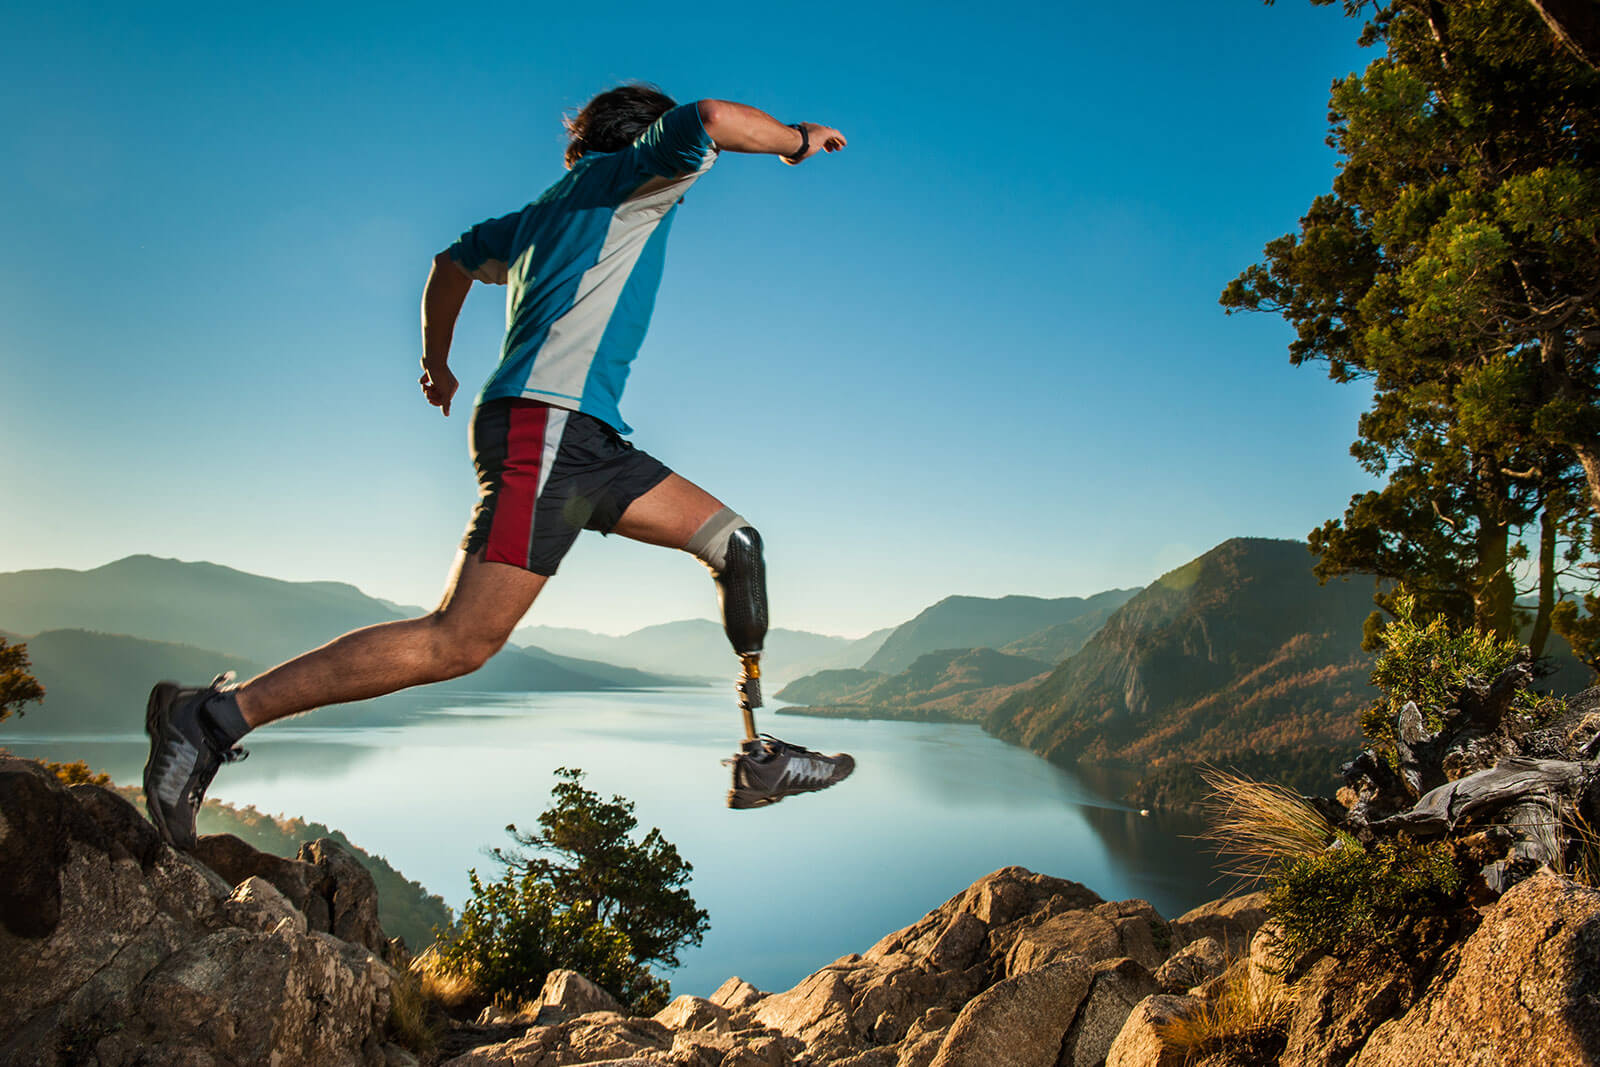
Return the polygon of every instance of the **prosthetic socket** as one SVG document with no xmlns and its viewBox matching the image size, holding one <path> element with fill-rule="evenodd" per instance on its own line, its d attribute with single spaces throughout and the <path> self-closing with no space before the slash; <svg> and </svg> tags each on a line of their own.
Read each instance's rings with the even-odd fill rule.
<svg viewBox="0 0 1600 1067">
<path fill-rule="evenodd" d="M 740 684 L 741 701 L 748 709 L 761 705 L 758 662 L 768 625 L 765 571 L 760 534 L 732 509 L 724 508 L 706 521 L 685 547 L 710 568 L 717 585 L 725 632 L 734 650 L 741 658 L 745 675 Z"/>
</svg>

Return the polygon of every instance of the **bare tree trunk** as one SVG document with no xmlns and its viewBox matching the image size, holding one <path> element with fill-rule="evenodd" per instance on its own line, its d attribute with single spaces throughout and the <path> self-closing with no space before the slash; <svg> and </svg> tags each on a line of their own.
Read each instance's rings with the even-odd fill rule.
<svg viewBox="0 0 1600 1067">
<path fill-rule="evenodd" d="M 1529 0 L 1560 43 L 1586 64 L 1600 70 L 1600 6 L 1592 0 Z"/>
<path fill-rule="evenodd" d="M 1542 656 L 1551 628 L 1551 615 L 1554 605 L 1557 541 L 1557 523 L 1548 506 L 1541 512 L 1538 594 L 1537 610 L 1529 641 L 1529 647 L 1535 659 Z"/>
</svg>

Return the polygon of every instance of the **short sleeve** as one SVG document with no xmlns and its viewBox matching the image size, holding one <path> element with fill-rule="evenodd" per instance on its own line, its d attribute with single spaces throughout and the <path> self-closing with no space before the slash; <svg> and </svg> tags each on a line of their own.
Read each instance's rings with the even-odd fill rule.
<svg viewBox="0 0 1600 1067">
<path fill-rule="evenodd" d="M 636 139 L 632 147 L 644 171 L 659 177 L 672 178 L 701 171 L 717 150 L 702 122 L 697 104 L 692 102 L 670 109 Z"/>
<path fill-rule="evenodd" d="M 517 212 L 480 223 L 467 230 L 447 251 L 452 260 L 475 280 L 494 284 L 506 284 L 509 264 L 513 257 L 513 243 L 523 213 Z"/>
</svg>

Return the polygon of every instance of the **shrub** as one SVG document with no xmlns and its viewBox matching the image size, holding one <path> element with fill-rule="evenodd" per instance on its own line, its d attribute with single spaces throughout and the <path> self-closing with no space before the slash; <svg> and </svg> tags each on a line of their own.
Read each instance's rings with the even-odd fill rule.
<svg viewBox="0 0 1600 1067">
<path fill-rule="evenodd" d="M 585 904 L 562 905 L 551 885 L 532 872 L 507 868 L 499 882 L 484 883 L 473 870 L 469 874 L 472 897 L 464 907 L 456 930 L 436 943 L 443 971 L 464 976 L 487 995 L 519 1002 L 536 998 L 550 970 L 567 969 L 579 972 L 615 996 L 637 1014 L 652 1015 L 667 1003 L 668 985 L 635 960 L 628 935 L 597 920 L 593 907 Z"/>
<path fill-rule="evenodd" d="M 1455 705 L 1470 680 L 1492 681 L 1525 652 L 1520 642 L 1474 629 L 1457 630 L 1440 615 L 1425 623 L 1418 621 L 1416 599 L 1406 594 L 1395 599 L 1396 618 L 1382 629 L 1379 639 L 1382 646 L 1371 679 L 1383 695 L 1362 714 L 1362 732 L 1383 754 L 1392 753 L 1397 738 L 1395 724 L 1399 712 L 1407 701 L 1414 701 L 1422 711 L 1430 730 L 1442 727 L 1441 711 Z M 1559 701 L 1522 688 L 1514 696 L 1511 711 L 1533 726 L 1556 718 L 1565 706 Z"/>
<path fill-rule="evenodd" d="M 1351 837 L 1341 834 L 1329 850 L 1285 864 L 1274 876 L 1267 911 L 1279 926 L 1279 959 L 1290 961 L 1328 953 L 1346 958 L 1371 950 L 1400 951 L 1411 947 L 1419 919 L 1447 913 L 1461 904 L 1465 882 L 1448 842 L 1416 843 L 1404 838 L 1380 840 L 1367 850 Z"/>
<path fill-rule="evenodd" d="M 62 784 L 70 786 L 84 784 L 103 786 L 112 786 L 112 781 L 109 774 L 92 770 L 85 761 L 79 760 L 71 763 L 44 761 L 44 766 L 57 777 Z"/>
</svg>

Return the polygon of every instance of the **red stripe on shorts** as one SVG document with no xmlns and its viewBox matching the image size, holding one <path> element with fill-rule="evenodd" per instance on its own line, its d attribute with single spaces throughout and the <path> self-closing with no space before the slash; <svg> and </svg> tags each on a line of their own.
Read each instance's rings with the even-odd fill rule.
<svg viewBox="0 0 1600 1067">
<path fill-rule="evenodd" d="M 527 567 L 549 408 L 539 404 L 513 404 L 510 409 L 505 466 L 485 553 L 485 560 Z"/>
</svg>

